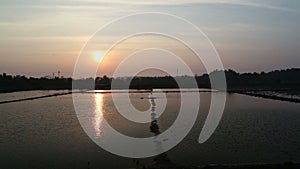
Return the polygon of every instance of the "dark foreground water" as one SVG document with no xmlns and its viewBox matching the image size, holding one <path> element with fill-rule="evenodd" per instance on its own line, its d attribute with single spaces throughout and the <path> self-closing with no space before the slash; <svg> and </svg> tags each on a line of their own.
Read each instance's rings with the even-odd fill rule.
<svg viewBox="0 0 300 169">
<path fill-rule="evenodd" d="M 234 164 L 257 163 L 280 163 L 288 161 L 300 162 L 300 104 L 270 100 L 235 94 L 227 94 L 226 108 L 219 126 L 210 139 L 202 144 L 198 144 L 198 138 L 208 111 L 211 92 L 201 92 L 201 105 L 197 121 L 190 133 L 182 142 L 165 154 L 174 163 L 199 166 L 209 164 Z M 0 169 L 27 168 L 48 169 L 71 168 L 75 169 L 98 168 L 127 168 L 136 167 L 132 159 L 117 156 L 103 150 L 88 137 L 80 125 L 73 107 L 72 95 L 67 95 L 28 101 L 4 104 L 0 104 Z M 87 108 L 87 116 L 92 120 L 90 125 L 94 126 L 95 137 L 101 140 L 101 125 L 101 121 L 104 117 L 117 130 L 127 135 L 137 137 L 148 137 L 152 135 L 149 130 L 150 124 L 135 124 L 128 121 L 118 114 L 112 102 L 111 94 L 92 93 L 76 94 L 76 95 L 94 101 L 94 107 Z M 180 100 L 180 93 L 167 93 L 167 108 L 163 115 L 157 120 L 162 132 L 168 129 L 176 118 Z M 152 106 L 148 98 L 150 93 L 131 93 L 130 97 L 133 104 L 137 109 L 146 110 Z M 13 97 L 18 97 L 18 92 L 12 95 L 0 94 L 2 100 Z M 140 159 L 141 164 L 150 164 L 153 158 Z M 95 114 L 91 116 L 92 109 L 100 109 L 102 114 Z M 165 98 L 156 97 L 155 102 L 159 105 Z M 22 97 L 26 97 L 26 93 L 22 92 Z M 34 91 L 27 94 L 35 95 Z"/>
</svg>

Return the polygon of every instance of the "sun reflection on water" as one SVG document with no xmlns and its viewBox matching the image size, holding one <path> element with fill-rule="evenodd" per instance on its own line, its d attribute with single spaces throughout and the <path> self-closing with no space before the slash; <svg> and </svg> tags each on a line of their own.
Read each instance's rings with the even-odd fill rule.
<svg viewBox="0 0 300 169">
<path fill-rule="evenodd" d="M 99 138 L 101 135 L 101 124 L 103 120 L 103 94 L 99 93 L 98 93 L 96 94 L 95 95 L 95 103 L 94 120 L 93 119 L 94 123 L 95 137 L 95 138 Z"/>
</svg>

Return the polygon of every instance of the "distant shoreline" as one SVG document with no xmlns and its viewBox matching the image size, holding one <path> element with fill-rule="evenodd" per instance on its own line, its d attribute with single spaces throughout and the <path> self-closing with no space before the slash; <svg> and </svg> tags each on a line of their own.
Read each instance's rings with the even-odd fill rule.
<svg viewBox="0 0 300 169">
<path fill-rule="evenodd" d="M 202 88 L 212 88 L 210 79 L 213 77 L 218 78 L 225 75 L 228 91 L 233 91 L 264 90 L 299 90 L 300 92 L 300 79 L 298 78 L 300 75 L 300 68 L 292 68 L 290 69 L 267 72 L 238 73 L 233 70 L 216 70 L 207 74 L 191 76 L 178 76 L 174 77 L 168 76 L 155 76 L 151 77 L 146 76 L 126 77 L 110 77 L 106 76 L 100 77 L 77 79 L 59 77 L 45 78 L 47 77 L 36 78 L 19 75 L 9 75 L 5 73 L 0 74 L 0 93 L 7 92 L 21 91 L 38 90 L 61 90 L 84 89 L 109 90 L 113 83 L 114 89 L 118 88 L 143 89 L 153 89 L 157 88 L 164 89 L 168 89 L 179 88 L 179 81 L 181 88 L 193 88 L 197 87 Z"/>
<path fill-rule="evenodd" d="M 284 89 L 276 90 L 265 89 L 263 90 L 257 90 L 253 89 L 241 90 L 242 89 L 236 90 L 230 89 L 225 92 L 229 93 L 233 93 L 245 95 L 262 98 L 267 99 L 275 100 L 284 101 L 295 103 L 300 103 L 300 94 L 298 98 L 285 97 L 281 96 L 271 95 L 259 93 L 259 92 L 266 91 L 272 92 L 281 91 L 292 91 L 290 90 L 282 90 Z M 32 100 L 40 99 L 45 98 L 54 97 L 72 94 L 75 93 L 100 93 L 104 94 L 106 93 L 110 93 L 114 90 L 89 91 L 91 90 L 79 90 L 75 92 L 69 89 L 59 89 L 55 90 L 51 90 L 54 91 L 69 90 L 66 92 L 61 92 L 53 94 L 46 95 L 33 97 L 18 99 L 4 101 L 0 101 L 0 104 L 12 103 L 17 102 Z M 193 89 L 185 88 L 185 90 L 183 89 L 182 88 L 183 92 L 218 92 L 215 90 L 207 88 L 203 88 Z M 129 89 L 132 90 L 128 92 L 133 93 L 147 93 L 151 91 L 152 90 L 146 89 Z M 166 88 L 162 89 L 166 93 L 177 93 L 181 91 L 177 90 L 175 90 L 179 88 Z M 1 93 L 11 93 L 15 92 L 32 91 L 50 91 L 48 90 L 40 90 L 36 89 L 38 90 L 22 90 L 3 92 Z M 118 90 L 115 90 L 115 92 L 123 93 L 122 89 Z M 295 90 L 295 91 L 300 92 L 299 90 Z M 123 90 L 126 91 L 126 89 Z"/>
</svg>

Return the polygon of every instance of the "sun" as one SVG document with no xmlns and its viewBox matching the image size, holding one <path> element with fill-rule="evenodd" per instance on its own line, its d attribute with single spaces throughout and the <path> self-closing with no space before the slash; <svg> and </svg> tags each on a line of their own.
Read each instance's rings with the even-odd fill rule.
<svg viewBox="0 0 300 169">
<path fill-rule="evenodd" d="M 101 51 L 97 51 L 93 53 L 93 58 L 96 63 L 97 61 L 97 63 L 101 61 L 103 57 L 103 53 Z"/>
</svg>

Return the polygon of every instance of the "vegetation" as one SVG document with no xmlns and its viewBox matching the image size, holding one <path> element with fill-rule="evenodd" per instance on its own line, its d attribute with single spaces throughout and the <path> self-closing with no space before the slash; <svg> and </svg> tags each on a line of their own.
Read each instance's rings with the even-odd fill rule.
<svg viewBox="0 0 300 169">
<path fill-rule="evenodd" d="M 0 92 L 6 92 L 30 90 L 53 90 L 72 89 L 72 82 L 74 82 L 76 89 L 111 89 L 111 84 L 113 80 L 117 89 L 121 89 L 130 84 L 130 89 L 142 89 L 165 88 L 178 88 L 177 80 L 188 82 L 183 86 L 187 88 L 194 87 L 188 83 L 192 78 L 196 79 L 199 88 L 210 88 L 209 76 L 216 76 L 223 71 L 218 70 L 208 74 L 204 74 L 201 76 L 192 77 L 188 76 L 173 77 L 169 76 L 157 77 L 134 77 L 110 78 L 106 76 L 98 77 L 95 79 L 91 78 L 75 80 L 71 78 L 65 78 L 61 77 L 49 78 L 44 77 L 40 78 L 27 77 L 18 75 L 16 76 L 8 75 L 4 73 L 0 75 Z M 292 69 L 271 71 L 267 73 L 263 72 L 259 73 L 238 73 L 232 70 L 226 70 L 225 72 L 227 83 L 228 91 L 264 90 L 288 90 L 299 91 L 300 81 L 300 69 L 294 68 Z"/>
</svg>

